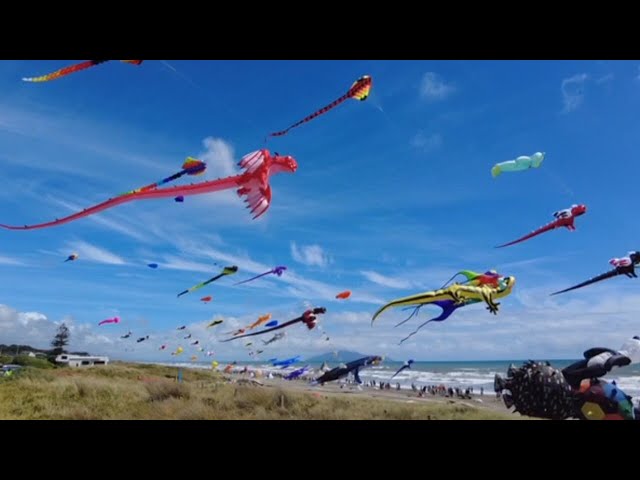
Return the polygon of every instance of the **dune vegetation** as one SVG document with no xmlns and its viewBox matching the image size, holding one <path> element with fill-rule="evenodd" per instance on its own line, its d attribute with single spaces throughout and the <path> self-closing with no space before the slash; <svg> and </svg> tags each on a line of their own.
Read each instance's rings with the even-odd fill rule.
<svg viewBox="0 0 640 480">
<path fill-rule="evenodd" d="M 483 420 L 488 419 L 513 419 L 514 416 L 484 408 L 458 404 L 447 404 L 439 402 L 410 403 L 348 395 L 344 396 L 294 391 L 276 386 L 254 386 L 231 382 L 229 377 L 213 371 L 183 369 L 183 382 L 177 382 L 177 368 L 153 365 L 116 363 L 108 366 L 79 369 L 63 367 L 48 369 L 25 367 L 19 373 L 8 378 L 0 378 L 0 419 L 159 419 L 174 420 L 227 419 L 386 419 L 390 420 L 437 419 Z"/>
</svg>

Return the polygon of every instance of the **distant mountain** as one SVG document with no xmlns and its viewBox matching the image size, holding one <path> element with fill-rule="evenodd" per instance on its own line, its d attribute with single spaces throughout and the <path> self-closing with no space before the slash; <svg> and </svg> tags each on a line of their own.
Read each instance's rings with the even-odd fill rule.
<svg viewBox="0 0 640 480">
<path fill-rule="evenodd" d="M 306 359 L 305 362 L 315 363 L 326 362 L 330 363 L 341 362 L 350 362 L 373 354 L 364 354 L 356 352 L 350 351 L 338 351 L 336 352 L 330 352 L 326 353 Z M 394 360 L 385 357 L 385 361 L 389 362 L 393 362 Z"/>
</svg>

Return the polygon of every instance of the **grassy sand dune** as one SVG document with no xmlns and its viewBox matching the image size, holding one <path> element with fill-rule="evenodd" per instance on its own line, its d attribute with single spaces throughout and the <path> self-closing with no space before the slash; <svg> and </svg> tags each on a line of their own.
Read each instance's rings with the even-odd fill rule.
<svg viewBox="0 0 640 480">
<path fill-rule="evenodd" d="M 230 382 L 228 377 L 212 371 L 200 370 L 183 370 L 183 383 L 176 382 L 177 368 L 152 365 L 114 364 L 109 366 L 84 369 L 58 368 L 51 370 L 27 368 L 11 379 L 0 379 L 0 419 L 227 419 L 461 419 L 513 419 L 518 417 L 494 410 L 465 404 L 449 404 L 441 402 L 408 403 L 385 398 L 369 398 L 365 396 L 306 391 L 281 385 L 248 386 Z"/>
</svg>

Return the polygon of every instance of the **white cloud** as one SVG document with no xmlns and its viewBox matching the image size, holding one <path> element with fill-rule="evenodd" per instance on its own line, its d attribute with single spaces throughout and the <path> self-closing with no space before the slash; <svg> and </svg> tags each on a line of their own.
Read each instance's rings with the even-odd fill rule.
<svg viewBox="0 0 640 480">
<path fill-rule="evenodd" d="M 613 80 L 614 79 L 614 75 L 613 73 L 609 73 L 609 74 L 604 75 L 595 80 L 596 84 L 600 85 L 603 84 L 607 83 Z"/>
<path fill-rule="evenodd" d="M 5 256 L 0 256 L 0 265 L 6 265 L 17 266 L 24 265 L 24 263 L 14 258 Z"/>
<path fill-rule="evenodd" d="M 291 242 L 291 254 L 293 259 L 297 262 L 310 266 L 316 266 L 323 267 L 329 264 L 329 257 L 326 255 L 321 246 L 317 245 L 311 245 L 298 247 L 295 242 Z"/>
<path fill-rule="evenodd" d="M 418 132 L 411 140 L 411 145 L 416 148 L 428 152 L 436 149 L 442 146 L 443 142 L 442 135 L 438 133 L 431 134 L 427 134 L 423 132 Z"/>
<path fill-rule="evenodd" d="M 206 150 L 199 154 L 198 159 L 207 162 L 207 173 L 209 177 L 226 177 L 235 173 L 235 169 L 234 152 L 233 148 L 230 144 L 219 138 L 210 137 L 203 139 L 203 144 Z"/>
<path fill-rule="evenodd" d="M 124 259 L 109 251 L 83 241 L 72 241 L 67 243 L 70 249 L 78 253 L 80 260 L 112 265 L 124 265 L 127 263 Z"/>
<path fill-rule="evenodd" d="M 568 113 L 577 109 L 584 101 L 584 85 L 589 76 L 585 73 L 581 73 L 568 78 L 563 79 L 561 86 L 561 88 L 563 99 L 563 113 Z"/>
<path fill-rule="evenodd" d="M 400 279 L 383 275 L 373 271 L 361 271 L 360 273 L 368 280 L 379 285 L 391 288 L 402 289 L 411 287 L 411 283 L 405 280 Z"/>
<path fill-rule="evenodd" d="M 166 256 L 164 261 L 161 265 L 162 269 L 167 269 L 199 272 L 206 273 L 211 273 L 214 269 L 213 263 L 209 264 L 202 263 L 186 260 L 173 256 Z"/>
<path fill-rule="evenodd" d="M 428 72 L 423 75 L 420 87 L 420 93 L 422 97 L 428 100 L 441 100 L 445 99 L 451 95 L 456 91 L 456 88 L 451 84 L 446 83 L 439 75 L 434 72 Z"/>
</svg>

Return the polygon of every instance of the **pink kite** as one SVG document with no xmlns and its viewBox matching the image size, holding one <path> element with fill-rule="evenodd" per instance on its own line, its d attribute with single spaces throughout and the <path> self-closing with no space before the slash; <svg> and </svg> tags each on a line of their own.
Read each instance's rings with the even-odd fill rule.
<svg viewBox="0 0 640 480">
<path fill-rule="evenodd" d="M 273 174 L 283 172 L 294 173 L 297 169 L 297 162 L 293 157 L 276 155 L 272 156 L 268 150 L 262 149 L 245 155 L 238 164 L 245 171 L 241 174 L 184 186 L 178 186 L 139 191 L 115 197 L 71 215 L 52 221 L 35 225 L 13 226 L 0 224 L 2 228 L 13 230 L 27 230 L 43 228 L 60 225 L 85 217 L 89 216 L 118 205 L 132 201 L 170 197 L 204 194 L 239 187 L 236 192 L 240 197 L 245 196 L 244 200 L 255 219 L 265 213 L 271 205 L 272 192 L 269 183 L 269 177 Z"/>
<path fill-rule="evenodd" d="M 119 317 L 115 317 L 111 319 L 106 319 L 98 323 L 98 327 L 99 326 L 106 324 L 116 324 L 120 322 L 120 318 Z"/>
</svg>

